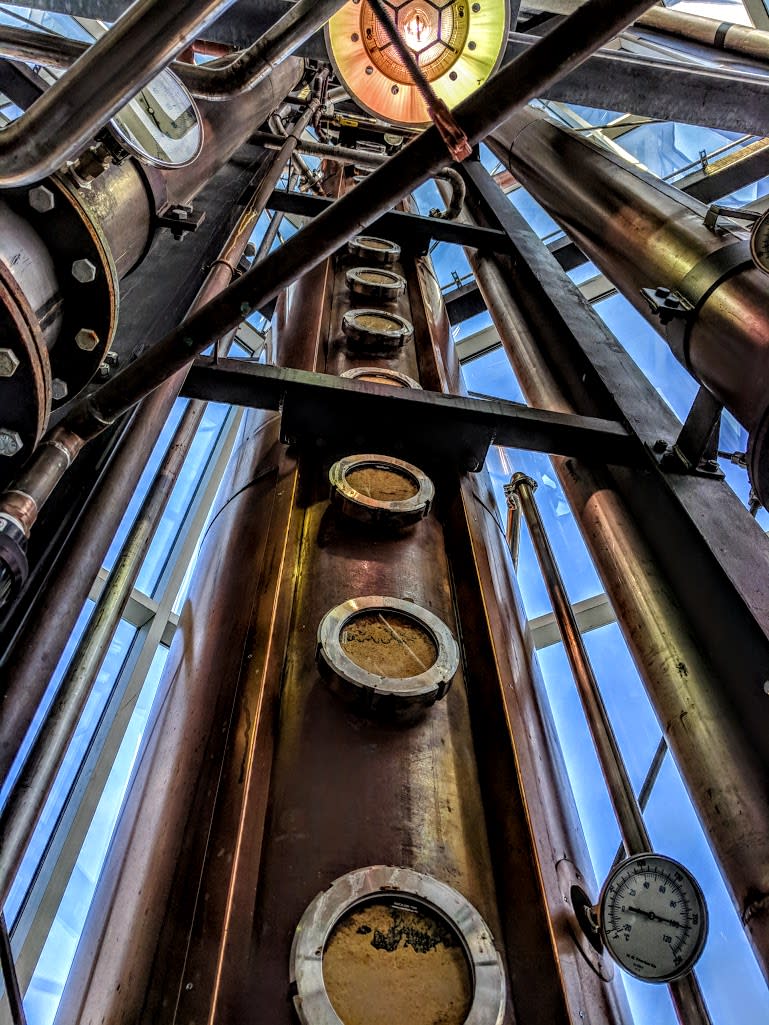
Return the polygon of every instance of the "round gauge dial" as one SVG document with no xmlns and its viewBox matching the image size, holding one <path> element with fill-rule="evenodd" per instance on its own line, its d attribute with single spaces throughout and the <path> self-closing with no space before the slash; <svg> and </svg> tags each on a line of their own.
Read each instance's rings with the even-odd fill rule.
<svg viewBox="0 0 769 1025">
<path fill-rule="evenodd" d="M 203 144 L 203 126 L 200 114 L 193 98 L 181 81 L 169 69 L 164 69 L 115 115 L 110 124 L 123 146 L 133 155 L 154 166 L 172 168 L 185 166 L 197 159 Z"/>
<path fill-rule="evenodd" d="M 707 909 L 701 889 L 689 871 L 673 859 L 657 854 L 640 854 L 624 860 L 610 874 L 604 885 L 599 904 L 599 919 L 602 940 L 613 959 L 631 975 L 649 982 L 668 982 L 689 972 L 700 956 L 706 939 L 708 922 Z"/>
</svg>

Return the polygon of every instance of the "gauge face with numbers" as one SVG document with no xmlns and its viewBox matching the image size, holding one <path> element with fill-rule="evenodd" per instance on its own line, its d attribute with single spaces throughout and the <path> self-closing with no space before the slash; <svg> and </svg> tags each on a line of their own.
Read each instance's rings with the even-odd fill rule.
<svg viewBox="0 0 769 1025">
<path fill-rule="evenodd" d="M 651 982 L 668 982 L 689 972 L 701 954 L 707 934 L 708 921 L 707 910 L 701 889 L 689 871 L 673 859 L 657 854 L 641 854 L 624 860 L 610 874 L 604 885 L 599 902 L 600 934 L 610 955 L 627 972 L 640 979 Z"/>
</svg>

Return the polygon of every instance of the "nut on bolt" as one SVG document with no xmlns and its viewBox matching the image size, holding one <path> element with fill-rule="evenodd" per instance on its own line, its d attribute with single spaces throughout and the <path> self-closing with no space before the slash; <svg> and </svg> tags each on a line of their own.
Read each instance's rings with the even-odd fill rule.
<svg viewBox="0 0 769 1025">
<path fill-rule="evenodd" d="M 94 281 L 96 276 L 97 270 L 95 265 L 89 259 L 83 258 L 74 261 L 71 268 L 72 276 L 81 283 L 89 283 Z"/>
<path fill-rule="evenodd" d="M 18 358 L 12 349 L 8 348 L 0 348 L 0 378 L 9 378 L 13 376 L 20 363 Z"/>
<path fill-rule="evenodd" d="M 16 455 L 24 445 L 18 432 L 9 428 L 0 427 L 0 456 L 5 456 L 10 457 Z"/>
<path fill-rule="evenodd" d="M 63 380 L 55 377 L 52 381 L 52 396 L 55 401 L 62 401 L 67 397 L 68 391 L 68 384 Z"/>
<path fill-rule="evenodd" d="M 40 213 L 50 212 L 55 207 L 55 195 L 47 186 L 40 185 L 29 190 L 28 195 L 28 200 L 31 208 Z"/>
<path fill-rule="evenodd" d="M 97 333 L 90 329 L 80 329 L 75 336 L 76 345 L 83 351 L 92 351 L 99 345 L 99 337 Z"/>
</svg>

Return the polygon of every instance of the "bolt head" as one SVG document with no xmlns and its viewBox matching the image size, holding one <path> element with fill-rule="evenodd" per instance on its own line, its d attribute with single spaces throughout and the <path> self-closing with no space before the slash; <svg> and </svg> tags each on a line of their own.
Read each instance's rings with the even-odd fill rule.
<svg viewBox="0 0 769 1025">
<path fill-rule="evenodd" d="M 90 260 L 83 258 L 74 261 L 71 268 L 72 276 L 81 283 L 89 283 L 95 280 L 97 271 L 96 267 Z"/>
<path fill-rule="evenodd" d="M 20 364 L 20 361 L 12 349 L 8 348 L 0 348 L 0 378 L 9 378 L 13 376 Z"/>
<path fill-rule="evenodd" d="M 96 332 L 90 329 L 80 329 L 75 336 L 75 340 L 76 344 L 81 350 L 91 352 L 99 345 L 99 337 Z"/>
<path fill-rule="evenodd" d="M 40 213 L 50 212 L 55 206 L 55 196 L 53 192 L 45 186 L 41 185 L 28 190 L 28 200 L 31 208 Z"/>
<path fill-rule="evenodd" d="M 10 457 L 16 455 L 24 445 L 19 433 L 9 428 L 0 427 L 0 456 Z"/>
<path fill-rule="evenodd" d="M 52 381 L 52 396 L 55 401 L 62 401 L 67 397 L 68 391 L 68 386 L 66 382 L 55 377 Z"/>
</svg>

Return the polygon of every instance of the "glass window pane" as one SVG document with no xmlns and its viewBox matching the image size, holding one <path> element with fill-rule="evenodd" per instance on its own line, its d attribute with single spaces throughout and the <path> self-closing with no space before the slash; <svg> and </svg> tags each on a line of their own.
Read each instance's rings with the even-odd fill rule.
<svg viewBox="0 0 769 1025">
<path fill-rule="evenodd" d="M 710 924 L 708 939 L 696 973 L 712 1017 L 713 1025 L 742 1025 L 769 1021 L 769 993 L 702 829 L 694 811 L 675 763 L 667 756 L 647 809 L 647 822 L 655 848 L 681 862 L 695 875 L 703 890 L 708 905 Z"/>
</svg>

